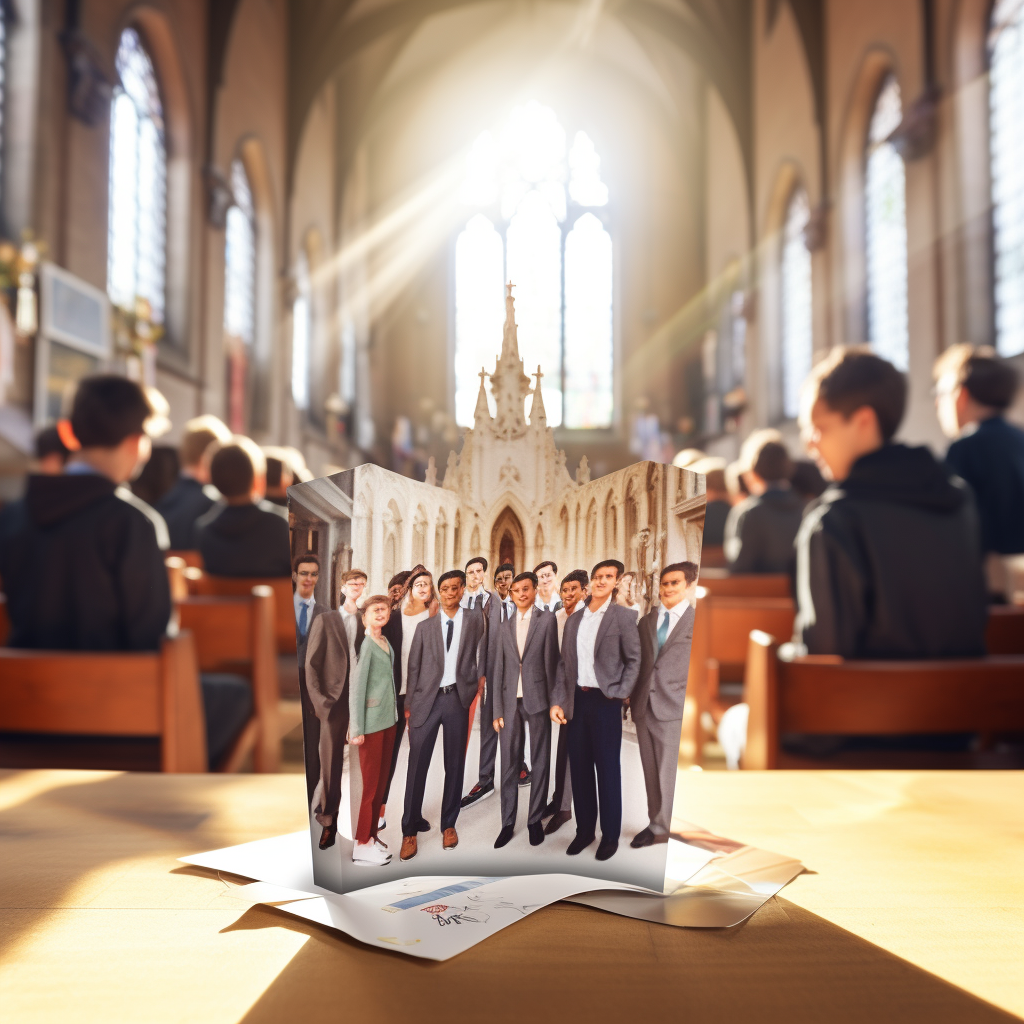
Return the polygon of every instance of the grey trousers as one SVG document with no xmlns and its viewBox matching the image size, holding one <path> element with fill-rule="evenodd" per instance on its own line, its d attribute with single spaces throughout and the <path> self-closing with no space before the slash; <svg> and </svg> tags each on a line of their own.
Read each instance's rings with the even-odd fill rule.
<svg viewBox="0 0 1024 1024">
<path fill-rule="evenodd" d="M 532 715 L 525 711 L 521 697 L 517 701 L 517 712 L 511 720 L 506 719 L 505 724 L 499 735 L 501 750 L 501 799 L 502 827 L 515 826 L 518 806 L 519 773 L 525 746 L 525 726 L 529 727 L 532 770 L 530 788 L 528 824 L 540 824 L 547 803 L 550 766 L 550 743 L 551 731 L 549 713 L 545 710 Z"/>
<path fill-rule="evenodd" d="M 498 735 L 493 728 L 493 685 L 488 678 L 478 712 L 480 727 L 480 744 L 478 784 L 483 787 L 494 782 L 495 765 L 499 739 Z"/>
<path fill-rule="evenodd" d="M 672 807 L 677 775 L 682 719 L 661 721 L 649 713 L 641 719 L 634 719 L 648 802 L 649 828 L 656 835 L 669 835 L 671 828 Z"/>
</svg>

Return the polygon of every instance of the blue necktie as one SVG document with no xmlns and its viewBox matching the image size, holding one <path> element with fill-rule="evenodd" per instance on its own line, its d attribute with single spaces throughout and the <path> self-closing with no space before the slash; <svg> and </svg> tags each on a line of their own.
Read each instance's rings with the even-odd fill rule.
<svg viewBox="0 0 1024 1024">
<path fill-rule="evenodd" d="M 453 637 L 454 622 L 453 619 L 449 618 L 447 624 L 446 649 L 446 653 L 450 648 Z"/>
<path fill-rule="evenodd" d="M 658 648 L 659 652 L 664 645 L 668 637 L 669 627 L 669 613 L 666 609 L 663 614 L 663 618 L 657 631 Z"/>
<path fill-rule="evenodd" d="M 308 607 L 306 603 L 302 601 L 298 624 L 300 635 L 306 637 L 308 625 L 307 617 Z"/>
</svg>

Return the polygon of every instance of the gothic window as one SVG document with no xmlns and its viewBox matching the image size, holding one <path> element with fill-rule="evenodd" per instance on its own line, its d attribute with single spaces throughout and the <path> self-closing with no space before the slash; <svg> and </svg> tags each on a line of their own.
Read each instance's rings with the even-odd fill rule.
<svg viewBox="0 0 1024 1024">
<path fill-rule="evenodd" d="M 610 493 L 607 498 L 605 506 L 605 546 L 610 551 L 614 551 L 618 545 L 617 526 L 617 513 L 614 499 L 614 495 Z"/>
<path fill-rule="evenodd" d="M 792 419 L 798 415 L 800 391 L 803 382 L 811 369 L 812 355 L 812 283 L 811 256 L 806 244 L 805 236 L 810 217 L 810 208 L 806 190 L 799 186 L 793 193 L 788 206 L 783 233 L 781 277 L 782 341 L 782 409 L 785 418 Z"/>
<path fill-rule="evenodd" d="M 309 408 L 309 395 L 310 353 L 312 326 L 311 291 L 309 264 L 305 251 L 300 250 L 295 273 L 295 296 L 293 304 L 292 366 L 291 381 L 292 395 L 296 408 L 304 410 Z"/>
<path fill-rule="evenodd" d="M 166 222 L 166 148 L 163 109 L 154 66 L 137 31 L 131 27 L 122 32 L 115 62 L 119 81 L 111 104 L 108 224 L 108 293 L 113 304 L 134 312 L 138 300 L 148 302 L 152 323 L 163 324 L 165 301 Z"/>
<path fill-rule="evenodd" d="M 236 157 L 231 167 L 231 187 L 233 202 L 227 213 L 225 240 L 225 281 L 223 326 L 225 350 L 228 362 L 229 390 L 228 399 L 229 425 L 235 432 L 244 432 L 246 428 L 246 398 L 248 371 L 255 334 L 255 283 L 256 237 L 254 204 L 250 183 L 242 160 Z"/>
<path fill-rule="evenodd" d="M 990 97 L 992 210 L 994 234 L 994 285 L 996 346 L 1002 356 L 1012 356 L 1024 352 L 1024 5 L 1018 0 L 998 0 L 993 9 L 990 43 Z"/>
<path fill-rule="evenodd" d="M 613 419 L 613 254 L 611 237 L 606 227 L 607 187 L 600 177 L 600 158 L 586 132 L 577 130 L 569 146 L 565 129 L 552 109 L 532 101 L 513 110 L 500 136 L 482 132 L 470 150 L 461 199 L 473 211 L 455 243 L 456 419 L 460 425 L 472 425 L 481 367 L 493 364 L 504 322 L 503 282 L 513 281 L 520 352 L 527 372 L 539 365 L 543 373 L 543 396 L 549 425 L 576 428 L 609 427 Z"/>
<path fill-rule="evenodd" d="M 5 126 L 5 104 L 7 89 L 7 40 L 6 7 L 0 7 L 0 187 L 3 181 L 4 162 L 6 155 L 6 148 L 3 144 L 3 138 Z"/>
<path fill-rule="evenodd" d="M 866 218 L 868 334 L 873 350 L 901 370 L 908 370 L 909 348 L 907 298 L 907 244 L 904 163 L 889 138 L 902 121 L 902 107 L 900 89 L 895 76 L 890 74 L 884 82 L 877 99 L 869 128 L 866 161 Z"/>
</svg>

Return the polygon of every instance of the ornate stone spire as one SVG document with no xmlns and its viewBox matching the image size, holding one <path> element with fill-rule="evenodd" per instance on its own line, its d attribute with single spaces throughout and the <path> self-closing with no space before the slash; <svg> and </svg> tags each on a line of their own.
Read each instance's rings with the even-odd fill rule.
<svg viewBox="0 0 1024 1024">
<path fill-rule="evenodd" d="M 546 427 L 546 412 L 544 404 L 541 383 L 543 375 L 539 364 L 537 370 L 532 376 L 536 378 L 536 383 L 533 389 L 533 401 L 531 409 L 530 422 L 532 426 Z"/>
<path fill-rule="evenodd" d="M 478 375 L 480 378 L 480 386 L 477 399 L 474 416 L 474 427 L 481 428 L 491 420 L 485 389 L 485 381 L 488 375 L 483 367 Z"/>
<path fill-rule="evenodd" d="M 491 377 L 491 388 L 495 401 L 497 414 L 493 423 L 495 432 L 502 438 L 511 438 L 522 436 L 526 430 L 524 407 L 525 398 L 530 392 L 529 379 L 523 371 L 523 363 L 518 351 L 517 328 L 514 315 L 513 285 L 510 281 L 507 286 L 506 311 L 501 355 L 496 362 L 495 370 Z"/>
</svg>

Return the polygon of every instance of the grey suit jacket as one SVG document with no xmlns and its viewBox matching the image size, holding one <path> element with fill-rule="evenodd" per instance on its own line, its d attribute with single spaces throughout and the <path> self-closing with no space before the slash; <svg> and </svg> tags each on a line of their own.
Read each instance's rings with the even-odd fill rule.
<svg viewBox="0 0 1024 1024">
<path fill-rule="evenodd" d="M 501 611 L 502 601 L 495 591 L 491 593 L 483 612 L 486 630 L 486 642 L 485 673 L 488 687 L 493 686 L 498 639 L 497 632 L 501 622 Z"/>
<path fill-rule="evenodd" d="M 410 724 L 417 726 L 425 722 L 436 698 L 444 672 L 445 654 L 443 624 L 447 617 L 443 612 L 419 622 L 412 640 L 408 662 L 405 707 L 410 713 Z M 464 610 L 456 666 L 456 686 L 462 705 L 468 709 L 476 695 L 480 676 L 484 675 L 486 657 L 484 616 L 481 612 Z"/>
<path fill-rule="evenodd" d="M 493 713 L 495 718 L 504 717 L 507 725 L 515 714 L 520 668 L 523 676 L 523 701 L 525 710 L 532 715 L 547 711 L 551 706 L 551 697 L 556 680 L 559 657 L 557 622 L 553 612 L 546 612 L 534 607 L 531 615 L 522 657 L 518 649 L 516 617 L 506 620 L 497 630 L 497 648 Z"/>
<path fill-rule="evenodd" d="M 317 717 L 324 721 L 337 705 L 347 709 L 348 699 L 346 688 L 349 672 L 349 641 L 341 616 L 337 611 L 328 612 L 314 616 L 306 640 L 305 674 L 307 691 Z"/>
<path fill-rule="evenodd" d="M 630 696 L 639 675 L 641 655 L 640 641 L 635 611 L 619 606 L 610 598 L 610 603 L 604 615 L 595 643 L 595 673 L 600 689 L 605 696 L 622 700 Z M 570 616 L 565 623 L 555 690 L 551 704 L 560 706 L 568 719 L 572 717 L 575 689 L 578 681 L 577 642 L 578 630 L 585 614 L 581 611 Z"/>
<path fill-rule="evenodd" d="M 693 633 L 694 609 L 688 605 L 660 651 L 657 646 L 657 631 L 660 608 L 654 609 L 640 621 L 639 628 L 642 653 L 639 678 L 630 699 L 630 713 L 634 719 L 641 720 L 649 713 L 659 721 L 682 720 Z"/>
</svg>

